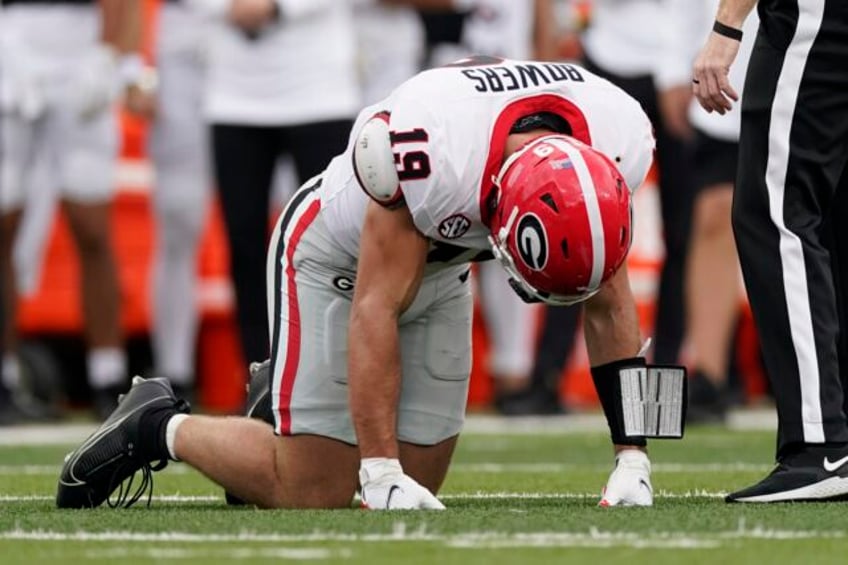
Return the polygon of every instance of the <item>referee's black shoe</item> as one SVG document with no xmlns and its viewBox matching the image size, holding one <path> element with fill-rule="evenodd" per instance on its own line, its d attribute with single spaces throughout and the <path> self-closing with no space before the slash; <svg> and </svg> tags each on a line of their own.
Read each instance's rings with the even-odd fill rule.
<svg viewBox="0 0 848 565">
<path fill-rule="evenodd" d="M 130 390 L 119 398 L 117 407 L 96 431 L 84 441 L 82 445 L 66 456 L 59 480 L 56 501 L 58 508 L 85 508 L 96 507 L 106 502 L 113 507 L 129 507 L 147 494 L 149 504 L 152 493 L 152 472 L 164 468 L 169 460 L 165 436 L 167 422 L 174 414 L 191 412 L 188 403 L 176 397 L 167 379 L 161 378 L 146 379 L 134 377 Z M 133 491 L 134 476 L 139 469 L 142 473 L 141 480 Z"/>
<path fill-rule="evenodd" d="M 759 483 L 726 496 L 726 503 L 759 503 L 848 500 L 848 446 L 834 447 L 808 445 L 798 452 L 782 457 L 773 471 Z"/>
<path fill-rule="evenodd" d="M 249 369 L 250 377 L 247 389 L 247 405 L 246 416 L 252 418 L 261 420 L 270 425 L 275 425 L 271 401 L 270 378 L 270 359 L 260 363 L 256 362 L 251 363 Z M 244 501 L 229 492 L 225 492 L 226 502 L 230 505 L 245 505 Z"/>
</svg>

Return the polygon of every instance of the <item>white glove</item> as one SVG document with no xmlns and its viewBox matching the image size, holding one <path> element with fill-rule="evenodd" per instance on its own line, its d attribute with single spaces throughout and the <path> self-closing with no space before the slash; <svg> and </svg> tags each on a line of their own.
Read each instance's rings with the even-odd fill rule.
<svg viewBox="0 0 848 565">
<path fill-rule="evenodd" d="M 85 58 L 76 76 L 72 92 L 72 101 L 79 117 L 85 120 L 89 120 L 111 108 L 112 104 L 116 100 L 120 84 L 119 71 L 119 56 L 113 48 L 105 44 L 98 44 Z"/>
<path fill-rule="evenodd" d="M 650 477 L 651 465 L 647 455 L 642 451 L 634 449 L 628 449 L 618 453 L 616 457 L 616 466 L 610 476 L 606 486 L 602 492 L 602 498 L 598 505 L 603 507 L 616 506 L 652 506 L 653 494 Z"/>
<path fill-rule="evenodd" d="M 362 458 L 359 474 L 361 489 L 362 504 L 364 508 L 375 510 L 421 509 L 444 510 L 445 506 L 427 489 L 405 474 L 398 460 L 385 458 Z"/>
</svg>

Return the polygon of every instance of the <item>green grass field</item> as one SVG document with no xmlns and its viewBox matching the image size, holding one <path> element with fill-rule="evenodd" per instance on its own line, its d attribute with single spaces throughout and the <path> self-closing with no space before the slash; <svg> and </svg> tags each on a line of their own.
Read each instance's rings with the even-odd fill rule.
<svg viewBox="0 0 848 565">
<path fill-rule="evenodd" d="M 272 511 L 226 507 L 220 489 L 186 466 L 176 463 L 155 476 L 155 496 L 149 508 L 142 504 L 127 510 L 56 511 L 53 501 L 59 465 L 74 436 L 52 428 L 28 435 L 12 429 L 0 432 L 0 563 L 213 563 L 231 561 L 251 563 L 293 561 L 345 563 L 487 563 L 676 563 L 722 565 L 729 563 L 841 563 L 848 551 L 848 506 L 839 503 L 762 506 L 725 505 L 722 493 L 747 485 L 769 472 L 774 439 L 772 431 L 745 431 L 710 428 L 689 430 L 684 441 L 653 442 L 655 506 L 649 509 L 597 508 L 598 495 L 610 469 L 611 457 L 606 435 L 591 426 L 573 426 L 569 418 L 538 423 L 477 426 L 472 418 L 441 496 L 448 507 L 446 512 Z"/>
</svg>

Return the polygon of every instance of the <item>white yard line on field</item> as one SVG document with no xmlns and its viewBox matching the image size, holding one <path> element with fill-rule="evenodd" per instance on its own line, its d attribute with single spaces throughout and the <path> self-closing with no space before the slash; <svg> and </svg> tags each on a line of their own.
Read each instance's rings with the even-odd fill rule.
<svg viewBox="0 0 848 565">
<path fill-rule="evenodd" d="M 593 499 L 600 498 L 600 490 L 599 492 L 581 493 L 567 492 L 563 493 L 525 492 L 485 492 L 463 493 L 447 493 L 438 495 L 440 499 L 449 500 L 501 500 L 542 499 Z M 690 491 L 679 493 L 660 490 L 654 493 L 654 499 L 681 499 L 704 498 L 722 498 L 727 494 L 724 492 L 715 492 L 702 490 Z"/>
<path fill-rule="evenodd" d="M 223 494 L 219 495 L 154 495 L 151 500 L 155 502 L 172 503 L 223 502 L 224 498 Z M 0 495 L 0 503 L 5 502 L 34 502 L 51 501 L 55 500 L 55 496 L 41 495 Z M 146 497 L 138 504 L 143 504 Z"/>
<path fill-rule="evenodd" d="M 27 446 L 50 445 L 74 445 L 80 443 L 98 428 L 93 422 L 84 424 L 55 424 L 33 425 L 13 426 L 0 428 L 0 446 Z"/>
<path fill-rule="evenodd" d="M 491 462 L 461 463 L 451 465 L 451 472 L 458 473 L 494 474 L 514 473 L 535 474 L 553 474 L 575 472 L 606 472 L 611 468 L 608 464 L 585 464 L 548 462 L 530 463 L 497 463 Z M 653 463 L 653 472 L 675 474 L 684 473 L 707 473 L 766 472 L 771 470 L 771 465 L 744 463 Z M 58 475 L 62 465 L 0 465 L 0 477 L 25 475 L 32 476 Z M 192 472 L 191 468 L 185 465 L 171 465 L 164 472 L 168 474 L 187 474 Z"/>
<path fill-rule="evenodd" d="M 471 414 L 467 417 L 463 432 L 468 434 L 491 435 L 558 435 L 593 432 L 607 432 L 607 425 L 601 413 L 584 413 L 559 416 L 502 417 L 497 415 Z M 0 427 L 0 446 L 77 445 L 97 429 L 97 425 L 93 423 L 77 423 L 75 424 L 53 424 Z M 762 430 L 771 431 L 776 429 L 776 418 L 773 409 L 736 410 L 729 415 L 728 428 L 736 430 Z"/>
<path fill-rule="evenodd" d="M 583 493 L 567 492 L 563 493 L 527 492 L 472 492 L 468 493 L 442 493 L 439 498 L 445 500 L 554 500 L 558 499 L 571 500 L 593 499 L 599 497 L 599 493 Z M 220 503 L 224 501 L 223 493 L 219 495 L 156 495 L 152 497 L 152 502 L 169 503 Z M 700 490 L 679 493 L 666 491 L 657 491 L 653 497 L 656 499 L 722 498 L 727 493 Z M 40 495 L 0 495 L 0 503 L 7 502 L 41 502 L 54 500 L 54 496 Z"/>
<path fill-rule="evenodd" d="M 54 475 L 58 476 L 62 465 L 58 463 L 54 465 L 36 465 L 26 464 L 16 465 L 12 464 L 0 465 L 0 477 L 5 476 L 15 476 L 28 475 L 33 476 Z M 188 474 L 194 471 L 186 465 L 169 465 L 166 469 L 159 472 L 170 475 L 172 474 L 181 475 Z"/>
<path fill-rule="evenodd" d="M 23 464 L 21 465 L 0 465 L 0 476 L 12 476 L 33 475 L 37 476 L 46 475 L 57 475 L 62 467 L 59 465 L 37 465 Z"/>
<path fill-rule="evenodd" d="M 616 547 L 677 549 L 718 547 L 740 540 L 779 540 L 846 539 L 845 530 L 785 530 L 746 527 L 741 519 L 736 530 L 710 532 L 652 531 L 604 531 L 593 527 L 583 531 L 565 532 L 523 532 L 473 531 L 451 534 L 431 532 L 423 525 L 410 530 L 404 522 L 396 522 L 391 533 L 362 534 L 318 531 L 302 534 L 257 533 L 248 531 L 232 534 L 173 532 L 89 531 L 61 532 L 46 530 L 26 530 L 18 528 L 0 532 L 0 540 L 47 542 L 122 542 L 155 543 L 160 550 L 163 543 L 189 543 L 194 544 L 231 543 L 348 543 L 425 542 L 442 544 L 454 548 L 533 548 L 556 547 Z"/>
<path fill-rule="evenodd" d="M 452 463 L 450 470 L 454 472 L 461 472 L 487 474 L 516 473 L 558 473 L 579 471 L 590 472 L 611 470 L 611 466 L 607 464 L 588 464 L 543 462 L 539 463 L 495 463 L 484 462 L 480 463 Z M 703 472 L 707 473 L 726 472 L 731 473 L 742 472 L 764 472 L 769 471 L 774 467 L 771 465 L 744 463 L 652 463 L 653 472 L 668 473 L 696 473 Z"/>
<path fill-rule="evenodd" d="M 83 552 L 85 558 L 92 559 L 100 559 L 112 562 L 132 558 L 147 558 L 158 562 L 162 560 L 212 559 L 214 563 L 224 560 L 239 560 L 276 559 L 300 561 L 349 559 L 353 553 L 348 549 L 332 549 L 313 547 L 270 547 L 258 548 L 244 547 L 226 548 L 144 547 L 134 547 L 94 549 Z"/>
</svg>

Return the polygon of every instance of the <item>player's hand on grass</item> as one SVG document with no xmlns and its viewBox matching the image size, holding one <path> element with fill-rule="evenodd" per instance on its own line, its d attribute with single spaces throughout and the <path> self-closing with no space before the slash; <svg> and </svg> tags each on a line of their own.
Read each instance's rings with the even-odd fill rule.
<svg viewBox="0 0 848 565">
<path fill-rule="evenodd" d="M 619 452 L 616 456 L 616 465 L 603 491 L 599 506 L 605 507 L 614 506 L 652 506 L 653 495 L 650 477 L 651 469 L 650 461 L 644 452 L 636 449 L 629 449 Z"/>
<path fill-rule="evenodd" d="M 405 474 L 398 460 L 385 458 L 367 458 L 362 460 L 359 473 L 361 488 L 362 505 L 365 509 L 377 510 L 423 509 L 442 510 L 446 507 L 427 489 Z"/>
</svg>

